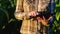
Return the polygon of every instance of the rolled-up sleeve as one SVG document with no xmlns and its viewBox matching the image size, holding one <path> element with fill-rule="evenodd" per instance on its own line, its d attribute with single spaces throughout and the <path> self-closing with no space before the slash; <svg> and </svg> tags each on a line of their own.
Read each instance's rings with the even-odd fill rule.
<svg viewBox="0 0 60 34">
<path fill-rule="evenodd" d="M 23 9 L 23 0 L 17 0 L 16 10 L 14 14 L 15 18 L 19 20 L 23 20 L 23 15 L 22 17 Z"/>
</svg>

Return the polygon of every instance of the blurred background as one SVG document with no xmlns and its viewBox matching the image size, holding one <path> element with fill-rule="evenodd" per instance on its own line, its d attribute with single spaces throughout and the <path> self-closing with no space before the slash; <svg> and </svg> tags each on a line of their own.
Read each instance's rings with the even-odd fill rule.
<svg viewBox="0 0 60 34">
<path fill-rule="evenodd" d="M 17 0 L 0 0 L 0 33 L 3 34 L 20 34 L 18 29 L 21 27 L 22 21 L 19 21 L 15 19 L 14 14 L 16 6 L 16 4 Z M 51 34 L 60 34 L 60 0 L 55 0 L 56 4 L 55 11 L 54 12 L 56 13 L 54 19 L 54 21 L 51 28 Z"/>
</svg>

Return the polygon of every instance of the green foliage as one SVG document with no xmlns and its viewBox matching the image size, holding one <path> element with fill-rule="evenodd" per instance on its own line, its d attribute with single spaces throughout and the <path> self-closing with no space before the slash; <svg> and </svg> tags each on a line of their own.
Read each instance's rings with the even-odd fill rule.
<svg viewBox="0 0 60 34">
<path fill-rule="evenodd" d="M 14 13 L 16 4 L 16 0 L 0 0 L 0 22 L 1 30 L 5 28 L 5 24 L 6 25 L 11 22 L 15 20 L 14 17 Z"/>
<path fill-rule="evenodd" d="M 60 32 L 60 0 L 55 0 L 56 4 L 55 11 L 56 15 L 55 13 L 55 18 L 54 23 L 52 29 L 55 34 L 59 34 Z"/>
<path fill-rule="evenodd" d="M 0 27 L 1 31 L 6 28 L 6 26 L 12 22 L 16 21 L 15 16 L 14 18 L 14 14 L 16 6 L 16 1 L 18 0 L 0 0 Z M 60 0 L 55 0 L 56 4 L 55 13 L 56 11 L 55 18 L 55 19 L 51 29 L 52 34 L 55 33 L 55 34 L 59 34 L 60 32 Z"/>
</svg>

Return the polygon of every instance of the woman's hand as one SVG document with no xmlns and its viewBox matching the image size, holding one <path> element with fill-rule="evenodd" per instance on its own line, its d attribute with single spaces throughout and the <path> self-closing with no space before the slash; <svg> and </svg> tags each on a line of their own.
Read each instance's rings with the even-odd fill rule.
<svg viewBox="0 0 60 34">
<path fill-rule="evenodd" d="M 28 13 L 28 16 L 36 16 L 36 14 L 37 16 L 36 11 L 31 11 L 33 12 Z"/>
<path fill-rule="evenodd" d="M 41 22 L 43 25 L 48 26 L 48 22 L 52 17 L 51 15 L 47 20 L 44 16 L 42 17 L 37 17 L 38 22 Z"/>
</svg>

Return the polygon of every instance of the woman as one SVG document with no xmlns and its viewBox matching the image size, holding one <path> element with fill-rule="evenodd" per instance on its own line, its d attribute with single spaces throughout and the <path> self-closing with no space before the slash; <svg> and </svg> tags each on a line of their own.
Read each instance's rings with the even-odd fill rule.
<svg viewBox="0 0 60 34">
<path fill-rule="evenodd" d="M 40 22 L 45 26 L 50 26 L 46 23 L 48 23 L 48 21 L 53 17 L 51 16 L 47 19 L 46 20 L 44 16 L 40 17 L 35 17 L 39 14 L 36 12 L 46 12 L 48 10 L 46 8 L 50 2 L 50 0 L 17 0 L 17 4 L 15 14 L 14 14 L 16 18 L 16 19 L 21 20 L 23 20 L 20 32 L 22 33 L 20 34 L 40 34 L 39 30 L 41 29 L 40 26 Z M 41 30 L 43 31 L 43 34 L 46 34 L 46 30 L 45 29 Z M 32 17 L 34 18 L 31 18 Z"/>
</svg>

